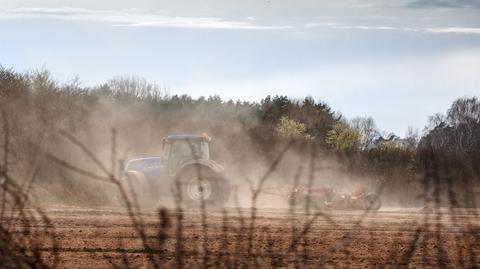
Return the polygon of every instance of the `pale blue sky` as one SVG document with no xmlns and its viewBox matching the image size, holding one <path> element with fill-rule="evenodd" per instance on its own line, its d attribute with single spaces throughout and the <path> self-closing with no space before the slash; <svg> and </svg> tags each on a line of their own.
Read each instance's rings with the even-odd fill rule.
<svg viewBox="0 0 480 269">
<path fill-rule="evenodd" d="M 60 81 L 66 81 L 78 75 L 84 86 L 92 86 L 119 75 L 139 75 L 168 88 L 171 94 L 186 93 L 195 96 L 217 94 L 225 98 L 257 101 L 269 94 L 281 94 L 299 98 L 309 95 L 325 102 L 348 117 L 361 116 L 373 116 L 381 129 L 403 135 L 409 125 L 422 130 L 429 115 L 438 112 L 444 112 L 456 97 L 480 95 L 480 0 L 403 0 L 399 1 L 377 0 L 368 1 L 260 0 L 231 1 L 227 0 L 170 1 L 150 0 L 129 1 L 123 0 L 105 1 L 28 0 L 24 1 L 0 0 L 0 65 L 22 71 L 45 67 Z"/>
</svg>

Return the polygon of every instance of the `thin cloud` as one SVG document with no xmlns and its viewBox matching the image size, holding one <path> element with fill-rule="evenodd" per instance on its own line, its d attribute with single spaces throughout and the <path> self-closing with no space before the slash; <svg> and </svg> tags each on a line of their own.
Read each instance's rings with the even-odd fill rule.
<svg viewBox="0 0 480 269">
<path fill-rule="evenodd" d="M 310 22 L 312 23 L 308 23 L 304 24 L 304 27 L 307 28 L 327 27 L 334 27 L 338 26 L 338 23 L 334 22 Z"/>
<path fill-rule="evenodd" d="M 365 30 L 388 31 L 393 31 L 412 32 L 425 33 L 448 34 L 480 34 L 480 28 L 474 27 L 440 27 L 436 28 L 406 27 L 386 26 L 356 25 L 344 25 L 336 23 L 331 22 L 325 23 L 315 23 L 307 23 L 303 25 L 306 28 L 316 28 L 320 27 L 327 28 L 339 29 L 348 30 Z"/>
<path fill-rule="evenodd" d="M 255 18 L 249 17 L 243 20 L 230 20 L 218 17 L 193 17 L 171 16 L 166 11 L 152 12 L 148 12 L 134 9 L 128 10 L 99 10 L 80 8 L 62 7 L 64 8 L 47 8 L 37 7 L 35 8 L 26 8 L 0 9 L 0 20 L 27 19 L 39 19 L 90 22 L 105 23 L 119 27 L 152 27 L 175 28 L 219 29 L 258 30 L 277 30 L 294 29 L 300 27 L 311 29 L 318 28 L 325 28 L 349 30 L 364 30 L 417 32 L 441 34 L 480 34 L 480 28 L 474 27 L 444 27 L 432 28 L 410 27 L 402 27 L 383 25 L 355 25 L 343 24 L 333 19 L 326 22 L 311 22 L 296 26 L 288 25 L 265 25 L 259 24 Z"/>
<path fill-rule="evenodd" d="M 462 27 L 448 27 L 444 28 L 433 28 L 427 29 L 428 32 L 435 33 L 450 33 L 469 34 L 480 34 L 480 28 Z"/>
<path fill-rule="evenodd" d="M 154 27 L 177 28 L 192 28 L 215 29 L 278 30 L 292 28 L 289 26 L 281 26 L 261 25 L 253 23 L 252 20 L 244 21 L 239 21 L 229 20 L 217 17 L 189 17 L 169 16 L 161 12 L 158 13 L 144 12 L 137 10 L 95 10 L 89 9 L 64 7 L 66 8 L 21 8 L 0 10 L 0 20 L 23 19 L 39 19 L 58 20 L 73 21 L 96 22 L 108 23 L 114 26 L 131 27 Z"/>
<path fill-rule="evenodd" d="M 412 29 L 408 28 L 402 28 L 387 26 L 375 26 L 357 25 L 350 25 L 348 26 L 335 26 L 335 28 L 339 29 L 343 29 L 370 30 L 403 30 L 401 31 L 410 30 Z"/>
<path fill-rule="evenodd" d="M 480 8 L 480 1 L 476 0 L 416 0 L 411 2 L 410 2 L 405 6 L 412 8 Z"/>
</svg>

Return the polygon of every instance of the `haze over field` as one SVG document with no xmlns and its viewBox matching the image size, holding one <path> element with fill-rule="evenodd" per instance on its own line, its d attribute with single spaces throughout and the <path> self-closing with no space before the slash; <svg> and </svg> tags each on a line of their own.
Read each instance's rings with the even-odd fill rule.
<svg viewBox="0 0 480 269">
<path fill-rule="evenodd" d="M 0 0 L 0 268 L 11 268 L 351 268 L 480 268 L 480 4 L 480 0 L 351 0 L 337 1 L 315 0 Z"/>
<path fill-rule="evenodd" d="M 360 115 L 373 116 L 381 129 L 403 135 L 410 125 L 421 130 L 430 115 L 443 110 L 456 98 L 478 94 L 480 87 L 480 3 L 474 0 L 454 1 L 447 0 L 357 1 L 288 1 L 284 0 L 248 1 L 63 1 L 30 0 L 24 1 L 0 0 L 0 64 L 19 71 L 35 69 L 44 65 L 59 80 L 68 81 L 79 75 L 83 86 L 94 86 L 118 75 L 139 75 L 166 87 L 171 94 L 184 93 L 197 97 L 217 94 L 224 98 L 258 101 L 269 94 L 281 94 L 299 98 L 310 95 L 316 100 L 322 100 L 349 117 Z"/>
</svg>

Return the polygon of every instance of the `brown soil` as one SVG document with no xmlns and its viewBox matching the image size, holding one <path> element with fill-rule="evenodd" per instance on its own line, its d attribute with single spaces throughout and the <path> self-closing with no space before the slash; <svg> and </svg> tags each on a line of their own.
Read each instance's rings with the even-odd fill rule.
<svg viewBox="0 0 480 269">
<path fill-rule="evenodd" d="M 199 210 L 184 210 L 181 248 L 176 248 L 176 215 L 173 209 L 168 211 L 166 234 L 159 233 L 159 214 L 154 210 L 142 212 L 145 242 L 141 240 L 129 216 L 122 209 L 110 208 L 84 209 L 71 207 L 46 210 L 52 222 L 48 228 L 39 220 L 29 232 L 23 231 L 21 222 L 14 223 L 15 238 L 29 237 L 38 242 L 43 256 L 50 257 L 56 250 L 60 259 L 58 264 L 59 268 L 110 268 L 114 267 L 153 268 L 156 262 L 161 268 L 172 267 L 179 262 L 186 268 L 195 268 L 204 265 L 223 268 L 228 267 L 283 267 L 292 268 L 296 266 L 309 268 L 328 267 L 373 268 L 414 267 L 421 268 L 454 267 L 470 267 L 480 266 L 480 244 L 479 219 L 476 211 L 459 209 L 455 210 L 423 211 L 417 209 L 405 210 L 385 210 L 375 213 L 367 213 L 360 211 L 338 211 L 316 216 L 297 213 L 293 215 L 286 210 L 258 209 L 251 248 L 249 248 L 249 229 L 250 221 L 246 218 L 244 229 L 240 229 L 241 220 L 236 210 L 208 210 L 207 215 L 207 240 L 204 246 L 202 218 Z M 241 213 L 247 218 L 251 212 L 244 208 Z M 58 248 L 53 247 L 51 239 L 57 240 Z M 305 227 L 309 227 L 304 236 Z"/>
</svg>

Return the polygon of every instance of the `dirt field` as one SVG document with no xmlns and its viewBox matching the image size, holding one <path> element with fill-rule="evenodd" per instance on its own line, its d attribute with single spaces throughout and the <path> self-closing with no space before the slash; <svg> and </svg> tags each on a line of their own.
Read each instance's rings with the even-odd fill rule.
<svg viewBox="0 0 480 269">
<path fill-rule="evenodd" d="M 385 209 L 373 214 L 360 211 L 337 211 L 322 215 L 291 214 L 286 210 L 258 209 L 255 230 L 249 245 L 250 220 L 246 219 L 242 230 L 237 209 L 207 211 L 206 225 L 202 225 L 202 216 L 198 210 L 184 211 L 180 244 L 176 244 L 176 235 L 179 227 L 176 223 L 177 215 L 172 208 L 162 219 L 156 211 L 142 211 L 143 229 L 139 232 L 126 212 L 117 208 L 102 208 L 92 209 L 67 207 L 46 210 L 52 224 L 47 225 L 42 221 L 36 222 L 28 233 L 19 222 L 13 224 L 16 239 L 28 237 L 38 244 L 41 254 L 51 258 L 53 252 L 58 253 L 58 265 L 62 268 L 109 268 L 116 267 L 153 268 L 155 263 L 161 268 L 172 267 L 179 262 L 186 268 L 200 267 L 205 264 L 214 267 L 303 267 L 314 268 L 323 267 L 379 268 L 408 267 L 471 267 L 480 266 L 480 240 L 479 219 L 476 211 L 442 209 L 436 212 L 422 212 L 417 209 Z M 159 231 L 159 218 L 163 220 L 165 234 Z M 244 208 L 241 213 L 247 218 L 251 212 Z M 139 233 L 144 233 L 144 242 L 139 237 Z M 205 242 L 203 232 L 208 234 Z M 56 248 L 52 240 L 56 241 Z"/>
</svg>

